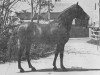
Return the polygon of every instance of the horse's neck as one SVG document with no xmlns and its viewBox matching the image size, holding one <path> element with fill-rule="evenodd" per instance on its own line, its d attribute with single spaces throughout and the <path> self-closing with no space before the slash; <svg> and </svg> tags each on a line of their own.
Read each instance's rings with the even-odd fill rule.
<svg viewBox="0 0 100 75">
<path fill-rule="evenodd" d="M 73 20 L 74 18 L 75 20 L 75 10 L 71 9 L 73 10 L 68 10 L 70 11 L 66 12 L 67 14 L 64 16 L 65 15 L 61 16 L 63 19 L 62 21 L 60 18 L 60 21 L 58 20 L 59 23 L 62 23 L 62 27 L 63 25 L 67 30 L 68 33 L 71 29 L 72 24 Z"/>
<path fill-rule="evenodd" d="M 69 11 L 65 13 L 67 13 L 65 16 L 67 17 L 64 17 L 67 23 L 72 24 L 73 19 L 75 19 L 75 13 L 76 13 L 75 9 L 69 9 Z"/>
</svg>

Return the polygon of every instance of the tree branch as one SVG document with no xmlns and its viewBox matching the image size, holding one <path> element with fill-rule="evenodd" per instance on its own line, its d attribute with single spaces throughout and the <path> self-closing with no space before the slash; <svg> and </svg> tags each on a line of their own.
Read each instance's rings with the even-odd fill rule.
<svg viewBox="0 0 100 75">
<path fill-rule="evenodd" d="M 11 2 L 11 4 L 9 5 L 9 9 L 11 9 L 19 0 L 13 0 L 13 2 Z M 11 5 L 11 6 L 10 6 Z"/>
</svg>

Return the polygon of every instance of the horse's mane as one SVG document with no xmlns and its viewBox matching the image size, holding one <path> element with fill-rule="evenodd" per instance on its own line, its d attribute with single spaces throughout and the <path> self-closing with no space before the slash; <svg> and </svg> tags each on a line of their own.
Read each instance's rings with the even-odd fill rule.
<svg viewBox="0 0 100 75">
<path fill-rule="evenodd" d="M 65 16 L 67 11 L 68 12 L 69 12 L 71 8 L 75 7 L 77 5 L 75 4 L 72 5 L 61 12 L 57 18 L 58 19 L 63 17 L 63 14 Z"/>
<path fill-rule="evenodd" d="M 74 4 L 72 5 L 61 12 L 55 21 L 56 22 L 57 22 L 60 27 L 61 25 L 65 27 L 67 30 L 68 31 L 69 31 L 71 26 L 70 23 L 71 21 L 72 24 L 71 20 L 68 19 L 69 16 L 72 16 L 70 14 L 74 8 L 75 8 L 77 4 Z M 70 22 L 68 22 L 69 20 Z"/>
</svg>

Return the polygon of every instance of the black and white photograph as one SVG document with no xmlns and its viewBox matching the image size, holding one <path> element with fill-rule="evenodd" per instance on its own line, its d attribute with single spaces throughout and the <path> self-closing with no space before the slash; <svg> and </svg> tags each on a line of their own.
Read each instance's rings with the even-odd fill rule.
<svg viewBox="0 0 100 75">
<path fill-rule="evenodd" d="M 0 0 L 0 75 L 100 75 L 100 0 Z"/>
</svg>

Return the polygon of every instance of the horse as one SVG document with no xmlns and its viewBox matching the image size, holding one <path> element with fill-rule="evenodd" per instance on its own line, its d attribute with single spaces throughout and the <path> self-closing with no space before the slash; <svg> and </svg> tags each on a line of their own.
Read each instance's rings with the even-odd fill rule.
<svg viewBox="0 0 100 75">
<path fill-rule="evenodd" d="M 56 66 L 56 61 L 59 53 L 60 55 L 60 65 L 62 70 L 66 70 L 66 69 L 63 64 L 64 48 L 65 45 L 68 41 L 70 37 L 70 32 L 73 19 L 74 19 L 87 20 L 87 21 L 89 20 L 89 16 L 82 8 L 78 3 L 71 5 L 70 7 L 65 9 L 65 10 L 61 12 L 57 18 L 57 19 L 52 22 L 51 22 L 48 24 L 41 24 L 33 22 L 22 23 L 19 27 L 18 30 L 18 67 L 20 71 L 20 72 L 24 72 L 24 70 L 21 66 L 21 60 L 22 54 L 24 51 L 25 49 L 25 53 L 28 64 L 32 71 L 36 71 L 36 70 L 32 65 L 29 58 L 30 49 L 33 42 L 34 45 L 39 44 L 55 45 L 56 45 L 56 49 L 53 63 L 53 70 L 58 70 L 58 68 Z M 86 28 L 86 25 L 85 26 Z"/>
</svg>

